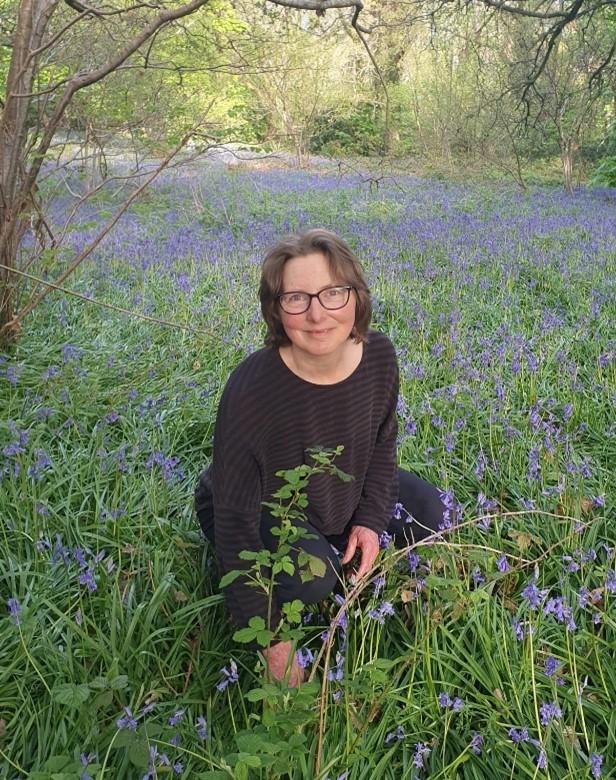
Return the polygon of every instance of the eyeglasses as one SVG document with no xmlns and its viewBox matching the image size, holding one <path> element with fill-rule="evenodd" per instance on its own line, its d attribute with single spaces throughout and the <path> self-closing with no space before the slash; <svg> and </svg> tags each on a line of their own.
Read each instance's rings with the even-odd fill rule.
<svg viewBox="0 0 616 780">
<path fill-rule="evenodd" d="M 351 290 L 355 288 L 350 285 L 325 288 L 317 293 L 312 294 L 301 291 L 293 291 L 282 294 L 278 296 L 278 300 L 283 311 L 289 314 L 300 314 L 305 312 L 310 308 L 313 298 L 317 298 L 322 307 L 328 310 L 336 310 L 342 308 L 348 303 Z"/>
</svg>

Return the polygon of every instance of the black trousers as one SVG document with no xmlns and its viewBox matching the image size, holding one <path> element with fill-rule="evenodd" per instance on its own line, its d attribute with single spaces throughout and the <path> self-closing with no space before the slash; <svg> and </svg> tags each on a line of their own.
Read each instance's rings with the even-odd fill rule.
<svg viewBox="0 0 616 780">
<path fill-rule="evenodd" d="M 400 468 L 398 472 L 399 498 L 394 515 L 391 519 L 387 532 L 392 538 L 392 543 L 399 547 L 422 540 L 437 531 L 445 519 L 453 522 L 452 510 L 443 503 L 442 494 L 435 486 Z M 275 596 L 279 605 L 298 599 L 305 604 L 317 603 L 330 595 L 339 585 L 342 573 L 336 550 L 342 553 L 346 547 L 351 523 L 341 535 L 325 536 L 306 521 L 304 526 L 312 538 L 299 540 L 292 555 L 295 559 L 302 549 L 327 563 L 325 577 L 316 577 L 302 584 L 297 566 L 294 575 L 282 573 L 277 578 Z M 203 532 L 210 543 L 214 546 L 214 517 L 212 493 L 209 471 L 204 471 L 200 477 L 195 494 L 196 513 Z M 270 530 L 280 522 L 264 509 L 261 518 L 260 533 L 264 548 L 273 552 L 277 549 L 278 539 Z"/>
</svg>

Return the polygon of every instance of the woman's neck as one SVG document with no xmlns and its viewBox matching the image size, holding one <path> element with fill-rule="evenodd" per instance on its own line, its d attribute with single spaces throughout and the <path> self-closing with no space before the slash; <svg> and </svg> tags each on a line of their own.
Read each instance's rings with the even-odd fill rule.
<svg viewBox="0 0 616 780">
<path fill-rule="evenodd" d="M 287 367 L 300 378 L 315 384 L 335 384 L 342 381 L 352 374 L 360 363 L 363 353 L 363 343 L 349 339 L 341 351 L 329 355 L 313 356 L 296 349 L 293 344 L 288 345 L 278 348 L 281 358 Z"/>
</svg>

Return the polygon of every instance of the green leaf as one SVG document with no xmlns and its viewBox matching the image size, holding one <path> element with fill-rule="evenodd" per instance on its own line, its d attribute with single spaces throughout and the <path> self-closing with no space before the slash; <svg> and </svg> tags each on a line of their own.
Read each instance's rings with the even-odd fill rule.
<svg viewBox="0 0 616 780">
<path fill-rule="evenodd" d="M 324 577 L 326 573 L 326 563 L 322 559 L 318 557 L 313 555 L 309 555 L 308 563 L 310 571 L 314 577 Z"/>
<path fill-rule="evenodd" d="M 261 701 L 267 698 L 267 693 L 261 688 L 257 688 L 259 689 L 254 689 L 248 692 L 245 697 L 248 701 L 253 702 Z"/>
<path fill-rule="evenodd" d="M 233 570 L 228 572 L 220 579 L 219 586 L 222 589 L 226 587 L 237 579 L 241 575 L 246 573 L 238 570 Z"/>
<path fill-rule="evenodd" d="M 196 776 L 196 780 L 228 780 L 233 777 L 231 774 L 223 770 L 208 770 L 208 771 L 200 773 Z"/>
<path fill-rule="evenodd" d="M 65 755 L 53 755 L 46 760 L 43 766 L 46 771 L 51 772 L 59 772 L 67 768 L 70 763 L 72 763 L 72 757 Z"/>
<path fill-rule="evenodd" d="M 149 753 L 149 745 L 147 740 L 142 739 L 138 739 L 130 745 L 128 752 L 128 758 L 133 765 L 138 768 L 147 768 L 150 756 Z"/>
<path fill-rule="evenodd" d="M 236 631 L 233 635 L 233 640 L 240 643 L 248 643 L 255 640 L 256 636 L 258 632 L 255 628 L 246 627 Z"/>
<path fill-rule="evenodd" d="M 52 691 L 52 699 L 60 703 L 73 708 L 78 708 L 90 698 L 90 687 L 86 684 L 63 683 L 54 687 Z"/>
<path fill-rule="evenodd" d="M 117 675 L 109 681 L 109 687 L 113 690 L 121 690 L 127 687 L 129 683 L 129 679 L 127 675 Z"/>
<path fill-rule="evenodd" d="M 113 691 L 110 689 L 106 689 L 97 694 L 94 698 L 89 708 L 94 712 L 102 708 L 106 708 L 112 703 L 113 699 Z"/>
</svg>

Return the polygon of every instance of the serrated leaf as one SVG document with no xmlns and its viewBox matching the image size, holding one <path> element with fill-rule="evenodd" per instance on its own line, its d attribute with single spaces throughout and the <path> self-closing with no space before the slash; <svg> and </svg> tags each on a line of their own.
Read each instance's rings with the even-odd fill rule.
<svg viewBox="0 0 616 780">
<path fill-rule="evenodd" d="M 72 763 L 72 757 L 65 755 L 53 755 L 46 760 L 43 766 L 46 771 L 51 772 L 59 772 L 67 768 L 70 763 Z"/>
<path fill-rule="evenodd" d="M 100 692 L 95 696 L 90 706 L 93 711 L 97 711 L 99 709 L 107 707 L 112 703 L 113 699 L 113 692 L 111 689 L 107 689 Z"/>
<path fill-rule="evenodd" d="M 127 687 L 129 682 L 129 679 L 127 675 L 118 675 L 109 681 L 109 687 L 113 690 L 121 690 Z"/>
<path fill-rule="evenodd" d="M 70 707 L 78 708 L 87 701 L 90 696 L 91 691 L 87 684 L 66 683 L 55 686 L 51 693 L 53 700 Z"/>
<path fill-rule="evenodd" d="M 234 570 L 226 573 L 220 580 L 219 584 L 220 590 L 226 587 L 236 580 L 238 577 L 244 573 L 244 572 L 238 570 Z"/>
<path fill-rule="evenodd" d="M 142 739 L 136 739 L 130 746 L 128 750 L 128 758 L 133 765 L 138 768 L 147 768 L 150 756 L 149 751 L 149 745 L 147 741 Z"/>
<path fill-rule="evenodd" d="M 326 573 L 326 563 L 320 558 L 316 556 L 309 554 L 308 564 L 310 571 L 314 577 L 324 577 Z"/>
</svg>

